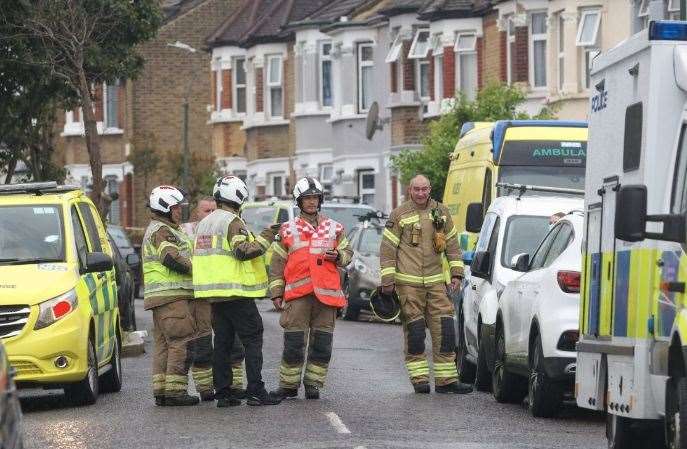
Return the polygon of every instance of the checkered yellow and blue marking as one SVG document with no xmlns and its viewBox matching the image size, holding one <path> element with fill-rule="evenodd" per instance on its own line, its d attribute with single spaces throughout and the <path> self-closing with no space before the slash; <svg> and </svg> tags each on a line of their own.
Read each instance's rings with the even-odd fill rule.
<svg viewBox="0 0 687 449">
<path fill-rule="evenodd" d="M 93 314 L 95 326 L 95 339 L 97 358 L 100 364 L 104 363 L 111 357 L 116 336 L 117 318 L 117 290 L 116 283 L 108 279 L 109 276 L 104 277 L 101 281 L 100 287 L 96 278 L 92 273 L 84 275 L 84 280 L 88 288 L 90 306 Z"/>
</svg>

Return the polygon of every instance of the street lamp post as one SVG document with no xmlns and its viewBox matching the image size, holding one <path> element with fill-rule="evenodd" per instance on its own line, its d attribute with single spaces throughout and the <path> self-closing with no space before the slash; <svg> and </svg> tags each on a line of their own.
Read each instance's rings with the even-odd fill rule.
<svg viewBox="0 0 687 449">
<path fill-rule="evenodd" d="M 183 98 L 182 109 L 183 122 L 182 129 L 182 188 L 188 191 L 189 161 L 188 135 L 189 117 L 189 100 L 191 84 L 193 80 L 193 75 L 187 83 Z M 171 47 L 178 48 L 193 54 L 197 52 L 197 50 L 189 45 L 178 41 L 166 44 Z"/>
</svg>

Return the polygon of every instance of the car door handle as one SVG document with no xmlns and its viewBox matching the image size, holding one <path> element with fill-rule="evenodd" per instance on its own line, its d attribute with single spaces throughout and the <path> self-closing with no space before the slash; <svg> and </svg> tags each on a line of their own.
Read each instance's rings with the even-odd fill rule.
<svg viewBox="0 0 687 449">
<path fill-rule="evenodd" d="M 96 277 L 99 279 L 101 279 L 105 277 L 106 276 L 104 272 L 100 272 L 96 274 Z"/>
<path fill-rule="evenodd" d="M 477 286 L 475 284 L 471 284 L 471 289 L 475 291 L 477 290 Z"/>
</svg>

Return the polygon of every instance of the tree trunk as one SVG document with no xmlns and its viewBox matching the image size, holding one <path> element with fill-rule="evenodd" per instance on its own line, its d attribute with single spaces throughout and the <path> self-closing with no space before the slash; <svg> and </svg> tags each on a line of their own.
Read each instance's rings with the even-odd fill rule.
<svg viewBox="0 0 687 449">
<path fill-rule="evenodd" d="M 92 190 L 90 195 L 104 221 L 105 218 L 103 215 L 104 209 L 104 202 L 102 196 L 103 191 L 102 162 L 100 148 L 100 142 L 97 130 L 97 123 L 93 107 L 90 88 L 83 69 L 81 67 L 79 75 L 79 92 L 82 100 L 83 118 L 86 144 L 89 155 L 89 159 L 92 176 Z"/>
<path fill-rule="evenodd" d="M 7 170 L 6 178 L 4 183 L 6 184 L 10 184 L 15 172 L 18 160 L 16 156 L 12 156 L 8 163 Z"/>
</svg>

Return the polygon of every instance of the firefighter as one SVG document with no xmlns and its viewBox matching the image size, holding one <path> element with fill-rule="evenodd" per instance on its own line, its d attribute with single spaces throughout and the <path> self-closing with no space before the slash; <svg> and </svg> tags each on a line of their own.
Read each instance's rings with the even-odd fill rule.
<svg viewBox="0 0 687 449">
<path fill-rule="evenodd" d="M 473 387 L 459 382 L 455 361 L 455 343 L 454 308 L 447 294 L 446 280 L 442 266 L 442 258 L 446 256 L 450 269 L 451 281 L 448 287 L 452 290 L 459 288 L 463 274 L 461 256 L 455 228 L 448 210 L 444 205 L 430 198 L 431 186 L 426 176 L 418 175 L 412 179 L 408 190 L 411 199 L 392 211 L 386 223 L 380 250 L 380 259 L 382 292 L 386 294 L 396 292 L 400 302 L 405 344 L 405 361 L 410 379 L 416 393 L 430 393 L 429 366 L 425 353 L 425 328 L 429 328 L 432 344 L 435 389 L 437 393 L 470 393 Z"/>
<path fill-rule="evenodd" d="M 213 375 L 217 407 L 241 405 L 241 401 L 231 390 L 233 375 L 231 367 L 231 351 L 236 334 L 245 348 L 247 383 L 246 397 L 248 405 L 269 405 L 278 404 L 280 400 L 267 392 L 262 381 L 262 367 L 263 323 L 254 299 L 266 297 L 268 280 L 263 255 L 273 241 L 277 228 L 265 229 L 257 238 L 248 230 L 239 213 L 240 207 L 249 195 L 246 185 L 239 177 L 225 176 L 217 180 L 212 193 L 219 208 L 199 222 L 196 230 L 193 279 L 195 297 L 210 301 L 212 309 L 212 328 L 214 332 Z"/>
<path fill-rule="evenodd" d="M 195 346 L 196 356 L 192 365 L 191 369 L 196 387 L 203 401 L 213 400 L 214 396 L 212 376 L 212 347 L 211 334 L 197 341 Z M 240 399 L 245 398 L 245 390 L 243 386 L 243 374 L 244 350 L 239 338 L 236 334 L 231 352 L 232 378 L 231 390 L 234 396 Z M 214 197 L 207 196 L 200 199 L 191 216 L 192 222 L 184 223 L 181 228 L 194 242 L 198 223 L 218 208 Z M 207 301 L 201 301 L 197 308 L 201 312 L 201 316 L 196 319 L 199 329 L 211 331 L 211 304 Z"/>
<path fill-rule="evenodd" d="M 293 191 L 293 196 L 300 210 L 300 216 L 283 224 L 273 246 L 273 254 L 270 266 L 270 289 L 275 307 L 283 310 L 280 319 L 280 324 L 284 330 L 284 344 L 277 395 L 282 398 L 298 396 L 305 357 L 306 342 L 308 342 L 308 355 L 303 378 L 306 399 L 318 399 L 326 377 L 332 350 L 333 334 L 337 310 L 347 303 L 341 288 L 340 276 L 337 267 L 344 267 L 350 262 L 353 254 L 342 225 L 319 212 L 323 198 L 323 188 L 316 179 L 308 177 L 298 180 Z"/>
<path fill-rule="evenodd" d="M 162 185 L 152 190 L 149 201 L 152 217 L 144 236 L 143 245 L 144 309 L 152 310 L 154 327 L 153 388 L 156 406 L 187 406 L 199 404 L 198 397 L 187 395 L 188 372 L 193 356 L 192 340 L 205 336 L 197 333 L 194 319 L 197 302 L 193 301 L 191 254 L 192 243 L 180 229 L 181 205 L 185 196 L 175 187 Z"/>
</svg>

